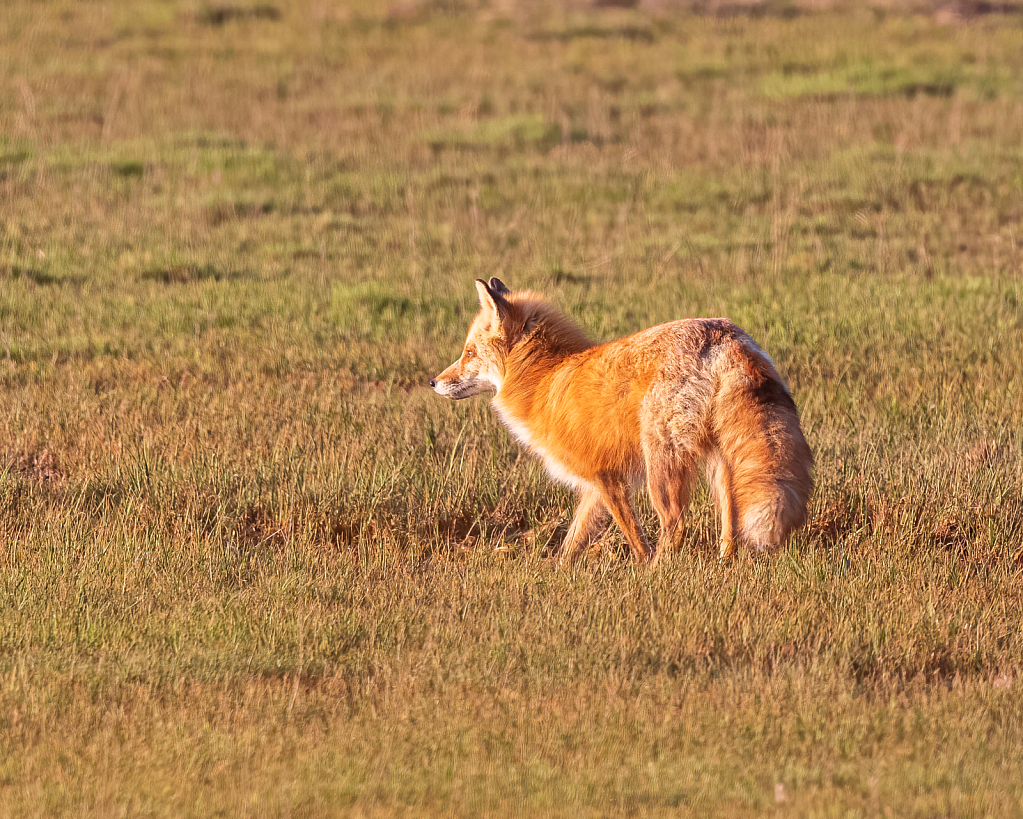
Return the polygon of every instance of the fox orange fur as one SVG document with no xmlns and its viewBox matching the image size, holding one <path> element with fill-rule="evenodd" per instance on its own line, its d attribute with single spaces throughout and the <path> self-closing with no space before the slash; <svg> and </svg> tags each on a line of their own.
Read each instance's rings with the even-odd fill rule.
<svg viewBox="0 0 1023 819">
<path fill-rule="evenodd" d="M 801 431 L 796 406 L 771 360 L 744 331 L 725 318 L 672 321 L 599 346 L 593 343 L 565 316 L 533 292 L 512 292 L 494 277 L 488 283 L 476 280 L 481 310 L 471 326 L 461 357 L 430 383 L 439 394 L 458 399 L 493 389 L 493 407 L 513 435 L 542 459 L 552 477 L 576 489 L 580 500 L 560 554 L 561 563 L 573 562 L 604 528 L 609 514 L 621 528 L 638 563 L 672 550 L 680 537 L 692 487 L 702 464 L 721 520 L 720 559 L 733 557 L 739 539 L 758 549 L 777 547 L 804 521 L 812 485 L 812 454 Z M 661 526 L 656 552 L 646 541 L 630 502 L 630 491 L 644 480 Z"/>
</svg>

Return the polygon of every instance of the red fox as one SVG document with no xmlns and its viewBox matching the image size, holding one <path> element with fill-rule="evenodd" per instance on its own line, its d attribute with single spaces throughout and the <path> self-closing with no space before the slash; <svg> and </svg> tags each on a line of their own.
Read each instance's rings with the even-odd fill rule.
<svg viewBox="0 0 1023 819">
<path fill-rule="evenodd" d="M 604 528 L 609 514 L 622 530 L 637 563 L 661 557 L 677 545 L 698 467 L 702 464 L 721 520 L 720 560 L 732 558 L 739 538 L 759 550 L 778 547 L 805 519 L 812 482 L 813 455 L 802 434 L 795 404 L 772 362 L 750 336 L 726 318 L 675 320 L 600 346 L 593 343 L 568 318 L 534 292 L 511 292 L 499 279 L 476 280 L 481 311 L 472 323 L 461 357 L 429 383 L 437 393 L 457 400 L 493 389 L 493 407 L 514 436 L 543 460 L 551 476 L 579 492 L 579 502 L 560 554 L 560 563 L 572 563 Z M 647 543 L 630 502 L 630 491 L 644 480 L 661 527 L 656 552 Z"/>
</svg>

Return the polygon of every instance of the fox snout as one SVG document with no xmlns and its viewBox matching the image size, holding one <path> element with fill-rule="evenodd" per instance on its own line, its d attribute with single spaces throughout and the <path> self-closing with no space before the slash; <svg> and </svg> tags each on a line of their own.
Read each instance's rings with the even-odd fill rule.
<svg viewBox="0 0 1023 819">
<path fill-rule="evenodd" d="M 430 386 L 438 394 L 451 399 L 464 399 L 486 391 L 491 391 L 497 389 L 493 378 L 488 372 L 489 368 L 482 363 L 479 356 L 474 352 L 464 352 L 462 357 L 430 381 Z"/>
<path fill-rule="evenodd" d="M 429 382 L 430 387 L 440 395 L 450 398 L 455 398 L 466 397 L 462 395 L 463 390 L 462 385 L 463 378 L 460 369 L 460 362 L 456 361 L 455 363 L 433 378 Z"/>
<path fill-rule="evenodd" d="M 462 372 L 452 372 L 450 368 L 429 381 L 431 388 L 440 395 L 454 399 L 459 399 L 469 397 L 481 391 L 481 386 L 475 378 Z"/>
</svg>

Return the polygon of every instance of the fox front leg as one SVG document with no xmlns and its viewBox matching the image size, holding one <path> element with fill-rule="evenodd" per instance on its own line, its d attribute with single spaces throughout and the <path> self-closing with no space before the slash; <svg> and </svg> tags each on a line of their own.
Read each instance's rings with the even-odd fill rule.
<svg viewBox="0 0 1023 819">
<path fill-rule="evenodd" d="M 654 556 L 654 552 L 647 541 L 641 529 L 634 510 L 629 499 L 629 486 L 617 477 L 609 477 L 599 483 L 601 498 L 625 536 L 634 560 L 638 563 L 646 563 Z"/>
<path fill-rule="evenodd" d="M 562 566 L 568 566 L 575 562 L 584 550 L 605 527 L 608 516 L 608 510 L 602 498 L 599 490 L 594 487 L 588 487 L 581 492 L 578 504 L 571 524 L 562 547 L 558 563 Z"/>
</svg>

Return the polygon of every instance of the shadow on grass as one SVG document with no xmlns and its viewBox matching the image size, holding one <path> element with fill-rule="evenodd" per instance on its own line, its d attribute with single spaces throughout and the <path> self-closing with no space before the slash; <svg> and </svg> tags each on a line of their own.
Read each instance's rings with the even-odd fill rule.
<svg viewBox="0 0 1023 819">
<path fill-rule="evenodd" d="M 232 281 L 250 278 L 250 274 L 247 270 L 238 269 L 224 270 L 211 263 L 202 264 L 194 263 L 159 266 L 143 271 L 137 278 L 141 281 L 149 281 L 167 284 L 184 284 L 211 281 Z"/>
<path fill-rule="evenodd" d="M 221 27 L 232 21 L 245 21 L 249 20 L 276 21 L 281 19 L 283 13 L 277 8 L 269 4 L 258 4 L 250 6 L 245 6 L 229 4 L 206 6 L 197 13 L 196 18 L 200 24 L 215 27 Z"/>
<path fill-rule="evenodd" d="M 0 280 L 15 280 L 24 279 L 40 286 L 81 283 L 81 279 L 77 277 L 61 277 L 55 276 L 41 268 L 16 264 L 0 264 Z"/>
<path fill-rule="evenodd" d="M 599 39 L 603 40 L 618 39 L 634 42 L 651 43 L 656 41 L 658 35 L 651 29 L 646 27 L 633 25 L 612 26 L 582 25 L 559 30 L 545 30 L 537 31 L 527 35 L 527 39 L 538 42 L 556 42 L 565 43 L 580 39 Z"/>
</svg>

